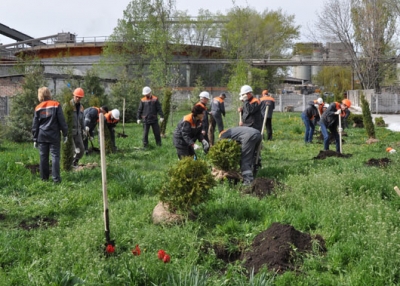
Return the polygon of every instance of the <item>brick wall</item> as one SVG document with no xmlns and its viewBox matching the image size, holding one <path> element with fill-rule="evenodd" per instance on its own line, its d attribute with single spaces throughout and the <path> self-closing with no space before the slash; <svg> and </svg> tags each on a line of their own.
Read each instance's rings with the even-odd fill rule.
<svg viewBox="0 0 400 286">
<path fill-rule="evenodd" d="M 17 94 L 21 89 L 21 84 L 23 79 L 22 75 L 17 77 L 0 78 L 0 97 L 4 97 L 13 96 Z"/>
</svg>

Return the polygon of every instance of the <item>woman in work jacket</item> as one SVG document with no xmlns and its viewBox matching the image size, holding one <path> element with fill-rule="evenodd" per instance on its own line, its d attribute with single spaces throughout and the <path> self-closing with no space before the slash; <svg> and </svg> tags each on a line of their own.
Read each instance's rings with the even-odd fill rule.
<svg viewBox="0 0 400 286">
<path fill-rule="evenodd" d="M 195 105 L 192 109 L 190 114 L 184 116 L 182 120 L 178 124 L 173 134 L 173 143 L 177 151 L 178 158 L 180 159 L 186 156 L 195 156 L 195 150 L 200 147 L 196 144 L 195 145 L 196 140 L 202 142 L 204 152 L 208 152 L 209 146 L 208 142 L 204 138 L 202 132 L 202 123 L 205 109 L 200 105 Z"/>
</svg>

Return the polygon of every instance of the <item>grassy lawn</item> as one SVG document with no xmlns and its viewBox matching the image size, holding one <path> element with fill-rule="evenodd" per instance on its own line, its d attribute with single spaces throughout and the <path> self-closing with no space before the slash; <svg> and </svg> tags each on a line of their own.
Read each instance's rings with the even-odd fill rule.
<svg viewBox="0 0 400 286">
<path fill-rule="evenodd" d="M 172 133 L 180 116 L 174 115 L 174 122 L 168 124 L 167 137 L 163 141 L 162 147 L 157 147 L 153 135 L 149 134 L 150 147 L 146 150 L 141 150 L 142 127 L 136 124 L 125 125 L 126 138 L 117 138 L 118 152 L 107 156 L 107 173 L 111 239 L 116 240 L 116 254 L 107 258 L 103 254 L 105 240 L 104 232 L 101 172 L 100 167 L 74 172 L 62 172 L 62 183 L 58 185 L 40 180 L 38 174 L 33 175 L 25 166 L 39 163 L 39 153 L 30 143 L 20 144 L 4 141 L 0 145 L 0 285 L 285 285 L 400 285 L 400 251 L 399 218 L 400 198 L 392 188 L 399 184 L 399 153 L 389 154 L 384 150 L 390 146 L 400 151 L 400 134 L 383 128 L 376 128 L 378 143 L 371 145 L 364 143 L 368 139 L 364 129 L 352 128 L 346 129 L 348 136 L 344 137 L 343 153 L 353 155 L 348 158 L 329 157 L 323 160 L 314 159 L 322 148 L 316 137 L 312 145 L 304 145 L 304 129 L 299 113 L 276 113 L 273 117 L 274 140 L 265 142 L 262 152 L 262 167 L 257 176 L 279 181 L 274 194 L 261 199 L 241 193 L 243 186 L 221 183 L 211 190 L 211 200 L 195 209 L 196 219 L 188 219 L 181 225 L 161 226 L 152 224 L 152 212 L 158 201 L 158 193 L 167 178 L 167 170 L 178 161 L 172 142 Z M 274 222 L 291 225 L 299 231 L 321 235 L 326 242 L 327 253 L 304 255 L 297 270 L 278 275 L 265 269 L 253 276 L 244 268 L 240 259 L 230 263 L 218 258 L 212 246 L 221 245 L 232 253 L 248 249 L 256 235 L 265 230 Z M 390 163 L 385 167 L 368 166 L 366 162 L 371 159 L 390 158 Z M 171 263 L 164 263 L 157 258 L 158 249 L 164 249 L 171 257 Z M 100 163 L 99 153 L 83 157 L 80 163 Z M 231 111 L 226 118 L 225 126 L 233 128 L 238 120 Z M 137 243 L 141 248 L 141 256 L 134 256 L 131 252 Z M 207 156 L 198 151 L 199 159 L 207 160 Z M 117 127 L 117 132 L 122 132 L 122 125 Z"/>
</svg>

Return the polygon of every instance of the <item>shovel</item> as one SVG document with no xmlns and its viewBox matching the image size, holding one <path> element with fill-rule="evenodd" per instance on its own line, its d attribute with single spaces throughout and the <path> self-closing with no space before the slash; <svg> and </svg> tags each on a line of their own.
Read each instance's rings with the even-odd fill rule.
<svg viewBox="0 0 400 286">
<path fill-rule="evenodd" d="M 118 137 L 120 137 L 125 138 L 129 136 L 127 135 L 126 135 L 124 131 L 125 115 L 125 98 L 123 98 L 123 120 L 122 125 L 123 131 L 122 135 L 121 133 L 118 133 Z"/>
<path fill-rule="evenodd" d="M 100 149 L 96 147 L 94 147 L 93 140 L 92 142 L 90 135 L 89 138 L 88 138 L 91 144 L 92 150 L 92 151 L 96 152 L 100 152 Z"/>
<path fill-rule="evenodd" d="M 99 122 L 100 126 L 99 130 L 100 144 L 101 169 L 102 175 L 102 188 L 103 198 L 104 216 L 105 236 L 106 240 L 104 252 L 106 256 L 114 253 L 115 249 L 115 241 L 110 239 L 109 216 L 108 202 L 107 193 L 107 189 L 106 166 L 105 150 L 104 129 L 104 115 L 100 113 L 100 120 Z"/>
</svg>

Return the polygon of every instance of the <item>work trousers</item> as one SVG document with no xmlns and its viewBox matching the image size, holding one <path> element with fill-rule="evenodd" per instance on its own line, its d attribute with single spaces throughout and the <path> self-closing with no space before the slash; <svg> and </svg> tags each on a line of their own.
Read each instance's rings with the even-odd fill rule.
<svg viewBox="0 0 400 286">
<path fill-rule="evenodd" d="M 74 157 L 74 164 L 77 164 L 79 160 L 83 157 L 85 148 L 84 145 L 82 137 L 82 134 L 78 132 L 76 135 L 73 135 L 73 139 Z M 76 151 L 77 147 L 79 149 L 79 153 L 77 152 Z"/>
<path fill-rule="evenodd" d="M 267 118 L 266 121 L 266 126 L 267 136 L 267 140 L 272 140 L 272 118 Z"/>
<path fill-rule="evenodd" d="M 335 139 L 336 147 L 336 152 L 340 152 L 340 138 L 336 128 L 336 126 L 327 128 L 323 122 L 321 120 L 320 122 L 321 132 L 323 136 L 324 142 L 324 149 L 325 151 L 329 150 L 329 137 L 328 128 L 333 135 Z"/>
<path fill-rule="evenodd" d="M 38 144 L 39 148 L 40 160 L 40 175 L 41 179 L 47 181 L 49 178 L 49 154 L 51 154 L 52 162 L 52 175 L 53 181 L 57 183 L 61 182 L 60 169 L 60 142 L 55 143 L 39 142 Z"/>
<path fill-rule="evenodd" d="M 303 112 L 301 115 L 301 116 L 306 129 L 305 130 L 305 138 L 304 136 L 305 143 L 312 143 L 314 133 L 315 129 L 315 125 L 313 121 L 308 118 Z"/>
<path fill-rule="evenodd" d="M 144 123 L 143 126 L 143 145 L 145 148 L 148 144 L 148 136 L 150 128 L 151 126 L 156 142 L 157 146 L 161 146 L 161 142 L 160 129 L 158 122 L 157 121 L 153 123 Z"/>
<path fill-rule="evenodd" d="M 257 149 L 261 143 L 262 139 L 262 137 L 260 133 L 256 133 L 250 137 L 248 141 L 244 142 L 241 143 L 241 162 L 240 164 L 241 168 L 241 172 L 244 180 L 249 182 L 253 181 L 253 167 L 255 163 L 256 156 L 255 151 L 256 153 Z"/>
</svg>

